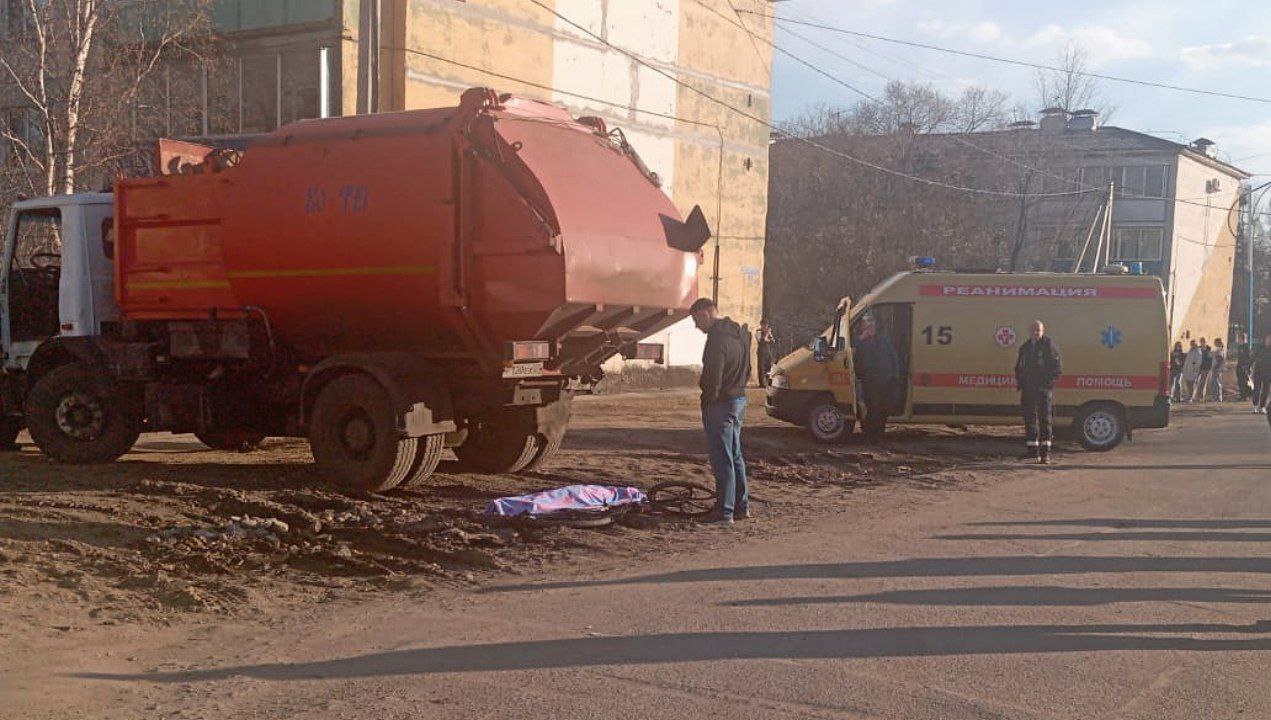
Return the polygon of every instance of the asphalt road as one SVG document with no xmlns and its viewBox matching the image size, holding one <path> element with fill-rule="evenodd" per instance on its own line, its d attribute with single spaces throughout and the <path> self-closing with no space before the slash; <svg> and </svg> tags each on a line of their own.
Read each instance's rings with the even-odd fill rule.
<svg viewBox="0 0 1271 720">
<path fill-rule="evenodd" d="M 1023 718 L 1271 718 L 1271 438 L 1265 418 L 1228 408 L 1182 412 L 1171 430 L 1140 433 L 1135 442 L 1109 454 L 1068 454 L 1054 467 L 1011 465 L 979 471 L 980 481 L 952 490 L 894 489 L 872 497 L 869 508 L 835 512 L 799 530 L 769 535 L 710 530 L 706 551 L 606 569 L 548 584 L 501 582 L 483 590 L 321 607 L 267 628 L 214 625 L 156 631 L 148 638 L 100 638 L 49 662 L 58 666 L 38 681 L 29 669 L 18 676 L 30 697 L 62 697 L 84 717 L 331 718 L 891 718 L 918 719 Z"/>
</svg>

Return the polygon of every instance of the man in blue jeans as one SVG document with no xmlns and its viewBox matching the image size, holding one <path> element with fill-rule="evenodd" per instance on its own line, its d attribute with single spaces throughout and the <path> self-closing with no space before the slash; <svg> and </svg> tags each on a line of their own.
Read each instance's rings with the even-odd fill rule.
<svg viewBox="0 0 1271 720">
<path fill-rule="evenodd" d="M 746 401 L 745 390 L 751 372 L 750 359 L 750 333 L 728 317 L 719 318 L 716 304 L 708 298 L 701 298 L 691 306 L 690 313 L 697 328 L 707 334 L 700 381 L 702 415 L 710 462 L 716 482 L 716 506 L 710 522 L 731 524 L 735 518 L 750 518 L 745 465 L 742 453 L 741 436 Z"/>
</svg>

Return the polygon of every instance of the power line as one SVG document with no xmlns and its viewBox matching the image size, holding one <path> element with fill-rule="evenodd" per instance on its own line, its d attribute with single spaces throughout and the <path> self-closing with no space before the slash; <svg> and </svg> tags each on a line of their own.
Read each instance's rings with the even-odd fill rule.
<svg viewBox="0 0 1271 720">
<path fill-rule="evenodd" d="M 597 103 L 611 107 L 707 127 L 717 127 L 716 124 L 623 104 L 584 94 L 573 92 L 473 65 L 413 48 L 394 48 L 384 47 L 385 50 L 405 52 L 475 71 L 497 78 L 539 89 Z"/>
<path fill-rule="evenodd" d="M 645 60 L 633 52 L 615 45 L 603 37 L 555 10 L 539 0 L 527 0 L 535 5 L 598 42 L 628 57 L 637 63 L 668 79 L 672 82 L 731 112 L 763 126 L 776 133 L 861 166 L 918 183 L 967 193 L 1003 197 L 1059 197 L 1079 195 L 1089 191 L 1079 191 L 1055 193 L 1025 193 L 967 187 L 912 175 L 868 161 L 834 149 L 809 139 L 791 135 L 769 121 L 730 104 L 703 90 L 681 80 L 676 76 Z"/>
<path fill-rule="evenodd" d="M 601 42 L 666 77 L 674 82 L 735 113 L 759 123 L 780 134 L 827 153 L 882 172 L 925 184 L 972 193 L 1011 197 L 1039 198 L 1079 196 L 1105 189 L 1091 186 L 1079 191 L 1056 193 L 1024 193 L 965 187 L 911 175 L 875 164 L 804 138 L 793 136 L 765 120 L 726 103 L 697 88 L 687 84 L 659 68 L 651 65 L 629 51 L 613 45 L 535 0 L 529 1 L 550 12 L 564 21 L 589 34 Z M 566 90 L 451 59 L 413 48 L 388 48 L 402 51 L 478 72 L 501 79 L 631 112 L 642 113 L 695 125 L 719 129 L 717 124 L 614 102 L 593 96 Z M 990 154 L 994 154 L 987 150 L 973 146 Z M 1182 198 L 1174 202 L 1187 203 Z"/>
<path fill-rule="evenodd" d="M 951 54 L 1036 69 L 1068 73 L 1111 81 L 1203 95 L 1271 104 L 1271 98 L 1244 95 L 1151 81 L 1093 72 L 1072 70 L 1044 64 L 967 51 L 857 31 L 821 23 L 784 18 L 774 14 L 748 10 L 738 10 L 741 12 L 772 19 L 777 22 L 801 25 L 843 34 Z"/>
<path fill-rule="evenodd" d="M 752 42 L 756 39 L 763 41 L 773 48 L 833 82 L 847 88 L 879 106 L 886 107 L 884 102 L 862 91 L 838 77 L 829 73 L 812 63 L 784 49 L 771 40 L 755 33 L 739 21 L 733 25 L 751 36 Z M 1012 164 L 1022 169 L 1060 180 L 1089 192 L 1093 192 L 1102 189 L 1091 186 L 1086 186 L 1076 180 L 1038 168 L 976 144 L 958 134 L 950 134 L 949 137 L 958 143 Z M 843 55 L 787 28 L 783 28 L 786 32 L 818 49 L 888 81 L 894 81 L 891 77 Z M 732 22 L 702 0 L 695 0 L 697 4 L 720 17 L 727 22 Z"/>
<path fill-rule="evenodd" d="M 1087 185 L 1079 181 L 1032 166 L 1010 157 L 975 144 L 957 134 L 951 133 L 946 136 L 961 144 L 1028 170 L 1040 173 L 1042 175 L 1060 180 L 1081 189 L 1073 194 L 1104 191 L 1102 187 Z M 770 40 L 757 35 L 743 24 L 733 24 L 750 35 L 765 41 L 775 49 L 794 59 L 834 82 L 840 84 L 874 102 L 881 105 L 881 101 L 863 92 L 833 76 L 813 64 L 786 51 Z M 842 59 L 890 81 L 891 78 L 841 54 L 792 31 L 787 28 L 782 28 L 788 33 L 829 54 Z M 1122 190 L 1119 195 L 1124 199 L 1167 200 L 1181 204 L 1188 204 L 1200 207 L 1212 207 L 1207 203 L 1199 201 L 1205 198 L 1159 198 L 1137 193 L 1132 193 Z M 695 0 L 696 3 L 729 22 L 727 18 L 701 0 Z M 815 27 L 827 27 L 821 24 L 809 21 L 789 20 L 793 23 Z M 763 17 L 781 18 L 752 11 L 740 11 Z"/>
</svg>

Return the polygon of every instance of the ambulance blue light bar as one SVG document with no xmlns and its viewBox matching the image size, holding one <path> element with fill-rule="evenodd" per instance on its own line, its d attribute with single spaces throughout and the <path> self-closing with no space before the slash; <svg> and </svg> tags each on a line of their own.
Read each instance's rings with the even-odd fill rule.
<svg viewBox="0 0 1271 720">
<path fill-rule="evenodd" d="M 934 257 L 926 256 L 915 256 L 910 258 L 910 260 L 914 268 L 919 270 L 930 269 L 936 265 L 936 261 Z"/>
</svg>

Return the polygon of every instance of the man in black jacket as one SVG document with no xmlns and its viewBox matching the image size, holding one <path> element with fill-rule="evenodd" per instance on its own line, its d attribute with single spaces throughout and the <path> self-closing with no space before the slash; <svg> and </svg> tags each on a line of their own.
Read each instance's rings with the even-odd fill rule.
<svg viewBox="0 0 1271 720">
<path fill-rule="evenodd" d="M 700 379 L 702 416 L 711 467 L 716 480 L 716 507 L 711 521 L 731 524 L 734 518 L 750 518 L 745 464 L 742 453 L 741 436 L 746 401 L 745 389 L 751 373 L 750 356 L 750 333 L 728 317 L 719 318 L 715 302 L 703 297 L 691 306 L 690 313 L 697 328 L 707 334 Z"/>
<path fill-rule="evenodd" d="M 1032 457 L 1045 464 L 1050 462 L 1050 451 L 1053 439 L 1052 407 L 1053 403 L 1053 388 L 1062 371 L 1060 354 L 1049 337 L 1045 335 L 1044 324 L 1039 320 L 1034 320 L 1031 329 L 1031 338 L 1021 346 L 1015 368 L 1017 387 L 1021 395 L 1021 404 L 1026 431 L 1027 457 Z"/>
<path fill-rule="evenodd" d="M 866 442 L 877 442 L 884 433 L 887 419 L 890 413 L 899 373 L 899 360 L 893 344 L 889 338 L 878 333 L 875 319 L 868 315 L 863 318 L 857 331 L 857 340 L 854 346 L 855 372 L 861 382 L 865 407 L 865 415 L 862 421 L 862 431 Z"/>
<path fill-rule="evenodd" d="M 1250 399 L 1252 392 L 1251 384 L 1252 350 L 1248 337 L 1245 333 L 1239 333 L 1237 341 L 1236 377 L 1240 402 Z"/>
</svg>

